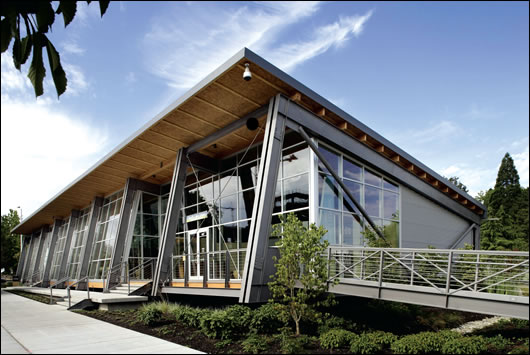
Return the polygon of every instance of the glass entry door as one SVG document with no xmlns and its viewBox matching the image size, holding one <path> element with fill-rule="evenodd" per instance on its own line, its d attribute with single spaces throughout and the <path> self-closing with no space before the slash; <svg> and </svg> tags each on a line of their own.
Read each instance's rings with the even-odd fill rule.
<svg viewBox="0 0 530 355">
<path fill-rule="evenodd" d="M 201 229 L 195 230 L 188 232 L 188 249 L 190 253 L 188 260 L 189 279 L 192 280 L 202 280 L 205 273 L 207 269 L 207 254 L 209 250 L 209 244 L 208 240 L 209 228 L 205 228 Z"/>
</svg>

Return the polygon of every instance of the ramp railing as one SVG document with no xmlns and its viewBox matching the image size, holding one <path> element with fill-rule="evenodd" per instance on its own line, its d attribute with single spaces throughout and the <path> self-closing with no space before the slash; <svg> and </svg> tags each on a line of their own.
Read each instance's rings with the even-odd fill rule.
<svg viewBox="0 0 530 355">
<path fill-rule="evenodd" d="M 329 247 L 327 255 L 329 262 L 328 277 L 329 281 L 336 279 L 340 281 L 354 280 L 375 283 L 379 287 L 383 286 L 402 285 L 427 287 L 441 294 L 452 295 L 466 291 L 482 293 L 529 297 L 529 252 L 431 249 L 386 248 L 340 247 Z"/>
</svg>

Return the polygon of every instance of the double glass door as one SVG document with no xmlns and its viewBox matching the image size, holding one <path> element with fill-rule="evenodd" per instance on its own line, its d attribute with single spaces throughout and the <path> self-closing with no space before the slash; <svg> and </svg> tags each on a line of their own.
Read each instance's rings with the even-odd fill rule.
<svg viewBox="0 0 530 355">
<path fill-rule="evenodd" d="M 207 270 L 207 254 L 209 250 L 209 228 L 204 228 L 191 231 L 188 232 L 188 249 L 190 252 L 188 259 L 189 280 L 202 280 Z"/>
</svg>

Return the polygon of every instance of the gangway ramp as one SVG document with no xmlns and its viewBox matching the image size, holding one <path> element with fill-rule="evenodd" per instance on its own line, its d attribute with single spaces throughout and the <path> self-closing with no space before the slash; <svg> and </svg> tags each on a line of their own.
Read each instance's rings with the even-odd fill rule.
<svg viewBox="0 0 530 355">
<path fill-rule="evenodd" d="M 529 252 L 438 249 L 382 248 L 344 247 L 331 247 L 327 250 L 329 291 L 334 293 L 430 306 L 456 310 L 529 319 Z"/>
</svg>

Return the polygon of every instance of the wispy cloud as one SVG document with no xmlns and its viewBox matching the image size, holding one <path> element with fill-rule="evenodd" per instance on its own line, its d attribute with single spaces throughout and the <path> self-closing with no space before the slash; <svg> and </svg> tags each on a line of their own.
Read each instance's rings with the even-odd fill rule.
<svg viewBox="0 0 530 355">
<path fill-rule="evenodd" d="M 71 40 L 66 42 L 62 43 L 62 45 L 64 53 L 78 55 L 82 55 L 87 51 L 83 48 L 81 48 L 77 42 L 73 40 Z"/>
<path fill-rule="evenodd" d="M 464 163 L 451 165 L 446 168 L 441 170 L 441 175 L 448 177 L 457 176 L 462 183 L 467 187 L 471 196 L 476 196 L 479 191 L 486 190 L 489 188 L 494 186 L 497 172 L 497 169 L 482 168 Z"/>
<path fill-rule="evenodd" d="M 512 157 L 514 161 L 515 165 L 520 177 L 520 185 L 528 187 L 529 185 L 529 167 L 530 163 L 529 154 L 529 149 L 528 144 L 524 151 L 520 153 L 514 154 Z"/>
<path fill-rule="evenodd" d="M 404 131 L 400 131 L 394 135 L 393 139 L 397 142 L 403 141 L 404 142 L 412 142 L 416 145 L 420 145 L 431 142 L 435 142 L 447 141 L 453 138 L 457 135 L 459 130 L 458 125 L 451 121 L 447 120 L 443 120 L 428 126 L 416 129 L 412 129 Z"/>
<path fill-rule="evenodd" d="M 323 53 L 333 47 L 339 47 L 352 37 L 358 36 L 362 32 L 367 20 L 372 16 L 372 10 L 364 15 L 345 16 L 332 23 L 321 25 L 311 29 L 310 25 L 306 26 L 309 35 L 288 43 L 282 41 L 281 34 L 289 27 L 297 25 L 316 14 L 322 5 L 320 2 L 258 2 L 229 9 L 225 6 L 198 7 L 194 4 L 190 4 L 186 7 L 178 7 L 178 13 L 170 11 L 164 16 L 153 19 L 150 31 L 144 36 L 143 45 L 145 49 L 147 66 L 151 72 L 165 80 L 171 87 L 184 89 L 191 87 L 213 70 L 221 63 L 242 48 L 247 47 L 261 54 L 274 64 L 286 70 L 291 70 L 305 61 Z"/>
</svg>

